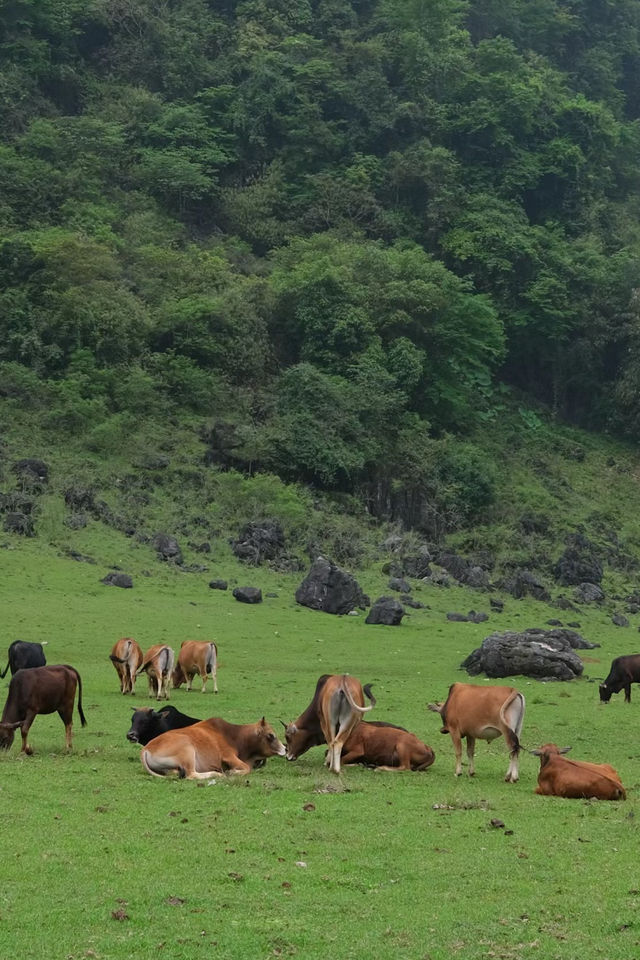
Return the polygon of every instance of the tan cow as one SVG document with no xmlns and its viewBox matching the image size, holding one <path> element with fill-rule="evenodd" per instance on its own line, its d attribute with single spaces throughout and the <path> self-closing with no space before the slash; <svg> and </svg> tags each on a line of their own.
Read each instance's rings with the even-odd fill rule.
<svg viewBox="0 0 640 960">
<path fill-rule="evenodd" d="M 607 764 L 597 764 L 580 761 L 575 761 L 564 756 L 571 748 L 559 748 L 552 742 L 530 752 L 534 755 L 540 757 L 540 768 L 537 787 L 535 793 L 542 795 L 570 798 L 595 798 L 605 800 L 613 800 L 626 799 L 626 793 L 616 769 Z"/>
<path fill-rule="evenodd" d="M 217 647 L 214 642 L 198 641 L 182 641 L 177 663 L 173 672 L 173 685 L 176 689 L 185 681 L 187 685 L 187 692 L 191 692 L 194 675 L 199 674 L 202 680 L 202 693 L 205 693 L 208 675 L 212 676 L 214 687 L 214 693 L 218 694 L 217 677 Z"/>
<path fill-rule="evenodd" d="M 424 771 L 434 762 L 435 756 L 434 751 L 414 734 L 402 728 L 387 723 L 363 721 L 357 725 L 343 747 L 341 761 L 344 765 L 361 763 L 370 766 L 374 766 L 376 770 L 396 772 L 401 771 Z"/>
<path fill-rule="evenodd" d="M 170 682 L 174 665 L 175 655 L 173 649 L 166 644 L 156 644 L 147 650 L 142 663 L 137 671 L 136 676 L 145 671 L 148 677 L 149 691 L 149 697 L 159 699 L 169 699 Z"/>
<path fill-rule="evenodd" d="M 175 772 L 180 778 L 197 779 L 206 779 L 218 773 L 246 774 L 272 756 L 284 756 L 285 749 L 264 717 L 258 723 L 240 725 L 232 724 L 218 718 L 211 718 L 184 728 L 167 731 L 149 742 L 142 750 L 141 760 L 144 767 L 151 775 L 162 776 Z"/>
<path fill-rule="evenodd" d="M 110 659 L 113 663 L 120 680 L 122 694 L 135 694 L 135 684 L 137 672 L 143 663 L 143 655 L 142 650 L 138 643 L 132 638 L 122 638 L 115 643 L 110 654 Z"/>
<path fill-rule="evenodd" d="M 428 705 L 429 709 L 439 713 L 443 722 L 441 733 L 450 733 L 454 748 L 456 760 L 455 776 L 462 774 L 462 738 L 466 738 L 470 777 L 475 774 L 474 761 L 475 740 L 480 739 L 490 741 L 503 735 L 510 751 L 510 762 L 505 778 L 505 782 L 516 782 L 519 778 L 519 758 L 520 744 L 519 740 L 525 713 L 525 697 L 514 688 L 499 686 L 480 686 L 456 682 L 450 686 L 447 702 Z"/>
<path fill-rule="evenodd" d="M 357 679 L 349 675 L 323 675 L 318 679 L 313 700 L 296 721 L 285 725 L 286 751 L 287 760 L 293 761 L 313 746 L 327 742 L 329 748 L 326 755 L 325 762 L 332 772 L 339 774 L 343 746 L 365 713 L 371 710 L 376 702 L 370 691 L 370 684 L 363 688 Z M 364 693 L 372 702 L 370 707 L 364 707 Z"/>
</svg>

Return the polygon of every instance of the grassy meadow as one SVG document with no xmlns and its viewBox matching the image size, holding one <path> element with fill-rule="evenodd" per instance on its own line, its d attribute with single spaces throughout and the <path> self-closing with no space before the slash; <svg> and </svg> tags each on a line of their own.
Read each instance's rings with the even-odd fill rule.
<svg viewBox="0 0 640 960">
<path fill-rule="evenodd" d="M 504 784 L 507 756 L 503 740 L 476 746 L 476 779 L 455 779 L 452 747 L 426 703 L 444 697 L 451 681 L 467 679 L 458 663 L 490 630 L 541 625 L 550 617 L 575 619 L 550 606 L 506 598 L 505 611 L 481 625 L 446 622 L 447 610 L 489 609 L 488 595 L 459 588 L 439 589 L 414 583 L 414 595 L 431 608 L 412 611 L 399 628 L 365 626 L 364 617 L 332 617 L 297 607 L 292 595 L 299 578 L 240 568 L 231 561 L 210 561 L 208 573 L 186 574 L 156 562 L 150 550 L 94 526 L 71 535 L 75 549 L 94 555 L 97 565 L 76 562 L 41 542 L 7 538 L 0 555 L 5 647 L 12 639 L 48 640 L 47 661 L 72 663 L 82 673 L 86 729 L 74 720 L 74 753 L 64 754 L 64 729 L 58 717 L 37 717 L 31 731 L 33 758 L 18 757 L 19 741 L 0 760 L 0 804 L 3 811 L 3 882 L 0 889 L 0 956 L 34 960 L 185 958 L 351 957 L 470 958 L 572 958 L 581 955 L 626 960 L 640 949 L 640 872 L 636 847 L 640 749 L 637 736 L 640 690 L 629 708 L 619 696 L 603 707 L 595 683 L 543 684 L 515 677 L 528 702 L 522 740 L 528 749 L 548 740 L 573 747 L 573 757 L 613 763 L 630 792 L 623 804 L 535 797 L 538 760 L 524 752 L 519 784 Z M 403 723 L 436 749 L 436 763 L 423 774 L 384 774 L 354 766 L 335 779 L 325 772 L 322 748 L 315 748 L 292 765 L 275 758 L 250 777 L 204 783 L 151 779 L 140 766 L 139 749 L 125 740 L 133 706 L 149 704 L 145 680 L 134 698 L 121 696 L 108 654 L 115 639 L 128 634 L 143 645 L 213 637 L 220 647 L 219 695 L 173 691 L 171 703 L 190 714 L 239 722 L 292 720 L 307 705 L 320 673 L 349 672 L 373 684 L 378 701 L 373 717 Z M 605 611 L 586 607 L 577 617 L 587 638 L 603 646 L 588 652 L 585 675 L 605 676 L 612 656 L 638 650 L 637 616 L 629 629 L 616 628 Z M 257 585 L 272 596 L 259 606 L 241 605 L 230 596 L 234 582 Z M 134 590 L 123 590 L 98 583 L 112 563 L 134 575 Z M 385 592 L 387 578 L 376 568 L 359 578 L 373 597 Z M 215 575 L 229 578 L 229 592 L 211 591 L 206 582 Z"/>
</svg>

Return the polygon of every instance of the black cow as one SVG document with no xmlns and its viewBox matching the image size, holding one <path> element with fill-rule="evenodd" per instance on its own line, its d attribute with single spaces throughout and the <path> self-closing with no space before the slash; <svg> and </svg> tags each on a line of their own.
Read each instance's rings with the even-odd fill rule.
<svg viewBox="0 0 640 960">
<path fill-rule="evenodd" d="M 126 736 L 130 742 L 145 745 L 157 736 L 170 730 L 186 727 L 199 722 L 201 718 L 193 718 L 182 713 L 172 706 L 168 705 L 158 712 L 150 708 L 141 708 L 134 711 L 131 726 Z"/>
<path fill-rule="evenodd" d="M 624 688 L 625 692 L 625 702 L 631 703 L 631 683 L 640 681 L 640 654 L 616 657 L 612 662 L 609 674 L 606 679 L 599 687 L 600 701 L 609 702 L 612 694 L 617 693 Z"/>
<path fill-rule="evenodd" d="M 19 669 L 27 669 L 46 665 L 46 661 L 43 650 L 43 645 L 39 643 L 17 640 L 12 642 L 8 649 L 8 663 L 4 671 L 0 673 L 0 677 L 4 678 L 10 669 L 12 677 Z"/>
</svg>

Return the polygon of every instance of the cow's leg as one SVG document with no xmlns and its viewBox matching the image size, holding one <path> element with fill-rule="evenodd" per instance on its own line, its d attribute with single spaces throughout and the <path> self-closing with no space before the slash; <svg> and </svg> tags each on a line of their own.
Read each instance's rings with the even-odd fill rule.
<svg viewBox="0 0 640 960">
<path fill-rule="evenodd" d="M 340 774 L 341 755 L 342 751 L 343 742 L 336 739 L 335 738 L 329 746 L 328 757 L 329 755 L 329 768 L 333 773 Z"/>
<path fill-rule="evenodd" d="M 461 738 L 458 732 L 455 732 L 450 729 L 449 730 L 454 750 L 455 758 L 455 776 L 460 776 L 462 773 L 462 743 Z"/>
<path fill-rule="evenodd" d="M 191 692 L 192 687 L 193 675 L 193 674 L 186 672 L 185 671 L 186 685 L 186 692 Z"/>
<path fill-rule="evenodd" d="M 476 741 L 474 737 L 467 735 L 466 740 L 466 749 L 468 760 L 468 775 L 471 777 L 475 775 L 474 759 L 475 745 Z"/>
<path fill-rule="evenodd" d="M 631 684 L 630 682 L 625 684 L 624 688 L 625 692 L 625 702 L 630 704 L 631 700 Z"/>
<path fill-rule="evenodd" d="M 364 753 L 362 748 L 355 748 L 357 749 L 350 750 L 345 754 L 341 757 L 341 761 L 342 765 L 355 764 L 360 762 L 364 758 Z"/>
<path fill-rule="evenodd" d="M 217 666 L 214 666 L 212 670 L 212 676 L 214 687 L 214 694 L 218 694 L 217 677 Z"/>
<path fill-rule="evenodd" d="M 150 673 L 147 673 L 149 693 L 148 694 L 149 698 L 154 698 L 155 694 L 155 688 L 154 679 Z"/>
<path fill-rule="evenodd" d="M 32 711 L 28 711 L 21 725 L 21 732 L 22 742 L 21 751 L 30 757 L 33 753 L 33 748 L 27 743 L 28 733 L 30 728 L 35 718 L 36 714 Z"/>
<path fill-rule="evenodd" d="M 201 694 L 206 692 L 206 685 L 208 677 L 206 670 L 206 666 L 204 672 L 201 672 L 200 675 L 202 682 Z"/>
<path fill-rule="evenodd" d="M 510 753 L 510 761 L 505 780 L 507 782 L 517 782 L 519 778 L 519 750 L 512 750 Z"/>
<path fill-rule="evenodd" d="M 59 710 L 58 713 L 65 727 L 65 747 L 67 751 L 71 751 L 72 747 L 72 717 L 73 705 L 71 711 L 64 709 Z"/>
</svg>

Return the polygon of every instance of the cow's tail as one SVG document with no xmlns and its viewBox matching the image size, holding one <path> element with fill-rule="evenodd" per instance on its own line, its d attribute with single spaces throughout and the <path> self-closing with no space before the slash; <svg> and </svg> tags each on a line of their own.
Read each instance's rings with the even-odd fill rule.
<svg viewBox="0 0 640 960">
<path fill-rule="evenodd" d="M 375 697 L 371 691 L 372 684 L 368 683 L 363 686 L 363 691 L 366 696 L 371 702 L 371 709 L 376 705 L 377 701 Z"/>
<path fill-rule="evenodd" d="M 87 723 L 82 707 L 82 683 L 80 675 L 76 669 L 72 668 L 75 674 L 77 679 L 78 687 L 78 701 L 77 706 L 78 710 L 81 720 L 81 725 L 84 727 Z"/>
<path fill-rule="evenodd" d="M 206 673 L 213 674 L 217 669 L 217 650 L 215 642 L 209 642 L 209 650 L 206 659 Z"/>
<path fill-rule="evenodd" d="M 124 658 L 120 658 L 112 654 L 111 653 L 109 657 L 112 662 L 122 663 L 126 663 L 128 659 Z"/>
<path fill-rule="evenodd" d="M 505 737 L 511 754 L 517 756 L 522 748 L 519 737 L 524 716 L 525 703 L 524 696 L 518 691 L 514 690 L 504 702 L 500 709 L 500 718 L 505 727 L 506 733 Z M 508 708 L 518 700 L 521 710 L 513 728 L 506 716 Z"/>
<path fill-rule="evenodd" d="M 7 665 L 4 670 L 0 674 L 0 678 L 4 678 L 6 675 L 9 669 L 10 664 L 8 662 Z"/>
<path fill-rule="evenodd" d="M 165 774 L 159 773 L 155 770 L 149 765 L 148 756 L 148 751 L 144 748 L 141 753 L 141 761 L 143 766 L 148 773 L 154 776 L 159 777 L 163 777 Z"/>
<path fill-rule="evenodd" d="M 367 694 L 368 698 L 372 701 L 371 705 L 366 707 L 362 707 L 355 703 L 346 682 L 342 684 L 342 690 L 351 707 L 361 714 L 372 710 L 375 705 L 376 701 L 370 692 L 370 684 L 368 684 L 369 690 Z"/>
</svg>

